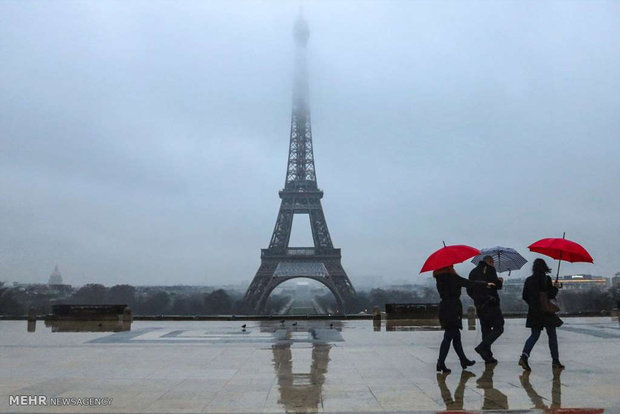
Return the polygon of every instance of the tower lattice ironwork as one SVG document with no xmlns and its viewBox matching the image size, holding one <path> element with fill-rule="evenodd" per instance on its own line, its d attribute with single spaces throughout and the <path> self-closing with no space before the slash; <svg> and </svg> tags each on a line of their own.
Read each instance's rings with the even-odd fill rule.
<svg viewBox="0 0 620 414">
<path fill-rule="evenodd" d="M 306 48 L 309 37 L 309 30 L 306 21 L 300 16 L 294 27 L 294 37 L 296 45 L 296 55 L 288 162 L 284 189 L 279 192 L 281 204 L 268 249 L 261 249 L 261 264 L 244 297 L 247 312 L 264 313 L 268 297 L 275 287 L 287 280 L 300 277 L 314 279 L 325 285 L 335 295 L 339 313 L 350 311 L 354 301 L 356 293 L 341 263 L 341 249 L 334 248 L 326 222 L 321 202 L 324 193 L 318 188 L 313 153 L 311 123 L 309 103 Z M 289 243 L 294 214 L 309 214 L 314 247 L 289 247 Z"/>
</svg>

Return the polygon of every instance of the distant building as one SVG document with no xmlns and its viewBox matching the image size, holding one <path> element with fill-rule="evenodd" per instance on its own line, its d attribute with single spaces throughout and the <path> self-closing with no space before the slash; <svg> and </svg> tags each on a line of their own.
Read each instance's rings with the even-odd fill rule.
<svg viewBox="0 0 620 414">
<path fill-rule="evenodd" d="M 577 275 L 567 275 L 559 277 L 558 281 L 562 284 L 562 289 L 576 289 L 605 288 L 610 285 L 610 280 L 602 276 L 595 276 L 587 274 L 579 274 Z M 504 282 L 503 289 L 506 292 L 522 291 L 525 279 L 510 279 L 506 278 Z M 555 276 L 551 278 L 555 283 Z M 620 283 L 620 273 L 618 279 Z"/>
<path fill-rule="evenodd" d="M 620 272 L 617 272 L 613 278 L 612 279 L 611 284 L 612 282 L 612 287 L 616 288 L 620 288 Z"/>
<path fill-rule="evenodd" d="M 63 281 L 62 276 L 59 271 L 58 265 L 56 265 L 53 272 L 52 273 L 49 277 L 49 281 L 48 284 L 51 285 L 62 285 Z"/>
<path fill-rule="evenodd" d="M 562 287 L 566 289 L 580 289 L 601 288 L 605 288 L 609 286 L 609 279 L 602 276 L 594 276 L 586 274 L 579 274 L 573 275 L 563 276 L 559 278 L 559 282 L 562 283 Z"/>
<path fill-rule="evenodd" d="M 504 277 L 503 290 L 503 292 L 508 293 L 518 292 L 522 292 L 525 279 L 521 278 L 512 278 Z"/>
</svg>

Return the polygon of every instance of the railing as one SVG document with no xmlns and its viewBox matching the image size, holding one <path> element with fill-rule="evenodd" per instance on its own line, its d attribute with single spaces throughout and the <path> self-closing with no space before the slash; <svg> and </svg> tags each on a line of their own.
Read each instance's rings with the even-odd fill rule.
<svg viewBox="0 0 620 414">
<path fill-rule="evenodd" d="M 317 253 L 316 249 L 312 248 L 289 248 L 285 251 L 287 255 L 313 255 L 317 254 Z"/>
<path fill-rule="evenodd" d="M 302 247 L 300 248 L 272 249 L 261 249 L 261 257 L 286 256 L 321 256 L 323 255 L 336 257 L 340 256 L 340 248 L 334 248 L 324 249 L 309 247 Z"/>
</svg>

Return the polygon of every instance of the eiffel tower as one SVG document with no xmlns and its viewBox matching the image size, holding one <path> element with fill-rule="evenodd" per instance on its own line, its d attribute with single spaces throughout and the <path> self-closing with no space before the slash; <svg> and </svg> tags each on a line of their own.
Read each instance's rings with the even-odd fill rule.
<svg viewBox="0 0 620 414">
<path fill-rule="evenodd" d="M 306 58 L 306 47 L 309 36 L 309 30 L 306 22 L 300 15 L 294 27 L 294 37 L 296 45 L 296 55 L 288 164 L 284 189 L 279 192 L 281 204 L 272 237 L 268 249 L 261 249 L 261 264 L 244 297 L 244 304 L 247 312 L 261 314 L 265 312 L 265 305 L 270 294 L 279 284 L 294 278 L 307 278 L 316 280 L 326 286 L 334 294 L 337 305 L 337 313 L 344 313 L 353 311 L 356 293 L 341 263 L 341 251 L 333 246 L 321 204 L 323 193 L 317 186 L 313 152 L 310 113 L 308 94 L 308 82 Z M 289 248 L 289 243 L 294 214 L 309 214 L 314 247 Z"/>
</svg>

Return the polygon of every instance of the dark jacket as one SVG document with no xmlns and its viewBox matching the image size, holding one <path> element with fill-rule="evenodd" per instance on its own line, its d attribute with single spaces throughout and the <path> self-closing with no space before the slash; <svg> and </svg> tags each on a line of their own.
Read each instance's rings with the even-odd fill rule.
<svg viewBox="0 0 620 414">
<path fill-rule="evenodd" d="M 554 286 L 550 277 L 546 275 L 532 275 L 526 279 L 523 289 L 522 298 L 528 305 L 528 311 L 526 323 L 526 327 L 540 329 L 552 326 L 559 327 L 562 323 L 561 319 L 555 314 L 543 313 L 540 302 L 540 292 L 547 292 L 548 297 L 551 299 L 555 298 L 559 290 Z"/>
<path fill-rule="evenodd" d="M 470 287 L 487 284 L 485 282 L 473 281 L 463 278 L 454 273 L 442 273 L 436 275 L 436 286 L 441 299 L 439 306 L 439 317 L 441 325 L 443 329 L 453 329 L 455 328 L 462 329 L 462 304 L 460 300 L 461 290 L 462 287 Z"/>
<path fill-rule="evenodd" d="M 472 298 L 479 313 L 489 306 L 494 306 L 499 307 L 500 301 L 497 290 L 502 289 L 503 284 L 499 279 L 496 271 L 494 267 L 489 265 L 484 261 L 482 261 L 469 273 L 469 280 L 476 281 L 484 281 L 486 284 L 490 282 L 495 284 L 495 288 L 488 288 L 485 286 L 476 286 L 467 289 L 468 295 Z"/>
</svg>

